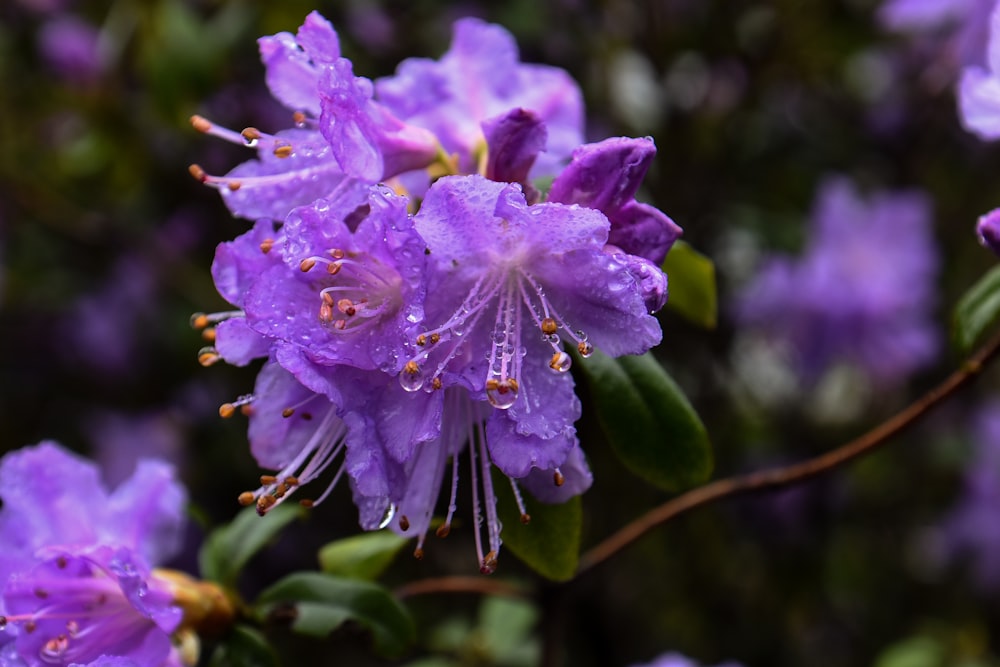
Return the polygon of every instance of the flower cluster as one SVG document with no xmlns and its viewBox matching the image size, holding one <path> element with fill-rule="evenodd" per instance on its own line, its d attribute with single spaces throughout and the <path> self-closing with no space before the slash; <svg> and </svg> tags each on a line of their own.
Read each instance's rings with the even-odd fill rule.
<svg viewBox="0 0 1000 667">
<path fill-rule="evenodd" d="M 931 231 L 930 204 L 920 192 L 880 192 L 864 200 L 847 179 L 831 178 L 819 190 L 807 249 L 801 258 L 772 257 L 767 260 L 755 280 L 741 293 L 738 314 L 743 322 L 789 344 L 794 351 L 799 369 L 807 379 L 815 380 L 832 365 L 845 361 L 857 365 L 879 384 L 891 384 L 933 360 L 939 348 L 939 336 L 931 318 L 937 262 Z"/>
<path fill-rule="evenodd" d="M 225 417 L 241 408 L 248 414 L 251 450 L 261 466 L 278 471 L 239 498 L 264 513 L 335 463 L 337 470 L 321 501 L 341 476 L 348 478 L 365 530 L 387 526 L 416 538 L 419 557 L 445 475 L 451 470 L 451 499 L 438 535 L 448 534 L 455 509 L 460 453 L 468 449 L 479 567 L 493 572 L 502 542 L 491 465 L 511 480 L 510 498 L 528 521 L 521 489 L 544 502 L 560 502 L 587 489 L 592 479 L 573 427 L 582 411 L 569 370 L 575 357 L 587 358 L 597 346 L 610 355 L 641 354 L 661 341 L 660 323 L 651 315 L 665 304 L 668 286 L 659 265 L 681 231 L 665 214 L 634 198 L 656 152 L 651 139 L 614 138 L 584 145 L 582 101 L 576 83 L 560 69 L 521 63 L 512 37 L 500 27 L 469 19 L 457 21 L 451 48 L 438 60 L 406 59 L 394 75 L 374 82 L 354 75 L 351 61 L 341 57 L 336 32 L 324 18 L 313 12 L 294 36 L 285 32 L 258 41 L 271 92 L 292 111 L 295 127 L 269 135 L 253 127 L 235 133 L 196 115 L 191 122 L 202 132 L 256 148 L 257 157 L 218 177 L 192 165 L 191 174 L 219 191 L 233 214 L 255 221 L 252 230 L 219 247 L 212 269 L 217 289 L 236 310 L 194 317 L 196 326 L 210 327 L 216 344 L 199 355 L 205 365 L 220 359 L 239 365 L 264 357 L 254 392 L 220 408 Z"/>
<path fill-rule="evenodd" d="M 100 482 L 98 468 L 52 443 L 45 443 L 6 454 L 0 462 L 0 487 L 3 497 L 0 525 L 4 545 L 0 561 L 0 664 L 11 667 L 51 665 L 182 665 L 182 654 L 171 638 L 182 626 L 183 611 L 176 603 L 173 579 L 168 572 L 150 569 L 175 555 L 180 546 L 186 495 L 169 466 L 151 460 L 140 463 L 133 475 L 110 494 Z"/>
</svg>

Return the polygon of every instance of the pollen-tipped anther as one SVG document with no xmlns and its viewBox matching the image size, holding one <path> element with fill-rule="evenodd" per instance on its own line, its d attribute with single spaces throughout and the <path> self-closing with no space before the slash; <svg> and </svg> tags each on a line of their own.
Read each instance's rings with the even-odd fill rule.
<svg viewBox="0 0 1000 667">
<path fill-rule="evenodd" d="M 201 330 L 208 326 L 210 322 L 209 317 L 204 313 L 199 312 L 192 315 L 190 319 L 190 324 L 194 329 Z"/>
<path fill-rule="evenodd" d="M 204 367 L 209 367 L 221 360 L 221 356 L 215 348 L 211 347 L 205 347 L 198 351 L 198 363 Z"/>
<path fill-rule="evenodd" d="M 490 550 L 483 559 L 480 569 L 481 574 L 488 575 L 493 574 L 496 570 L 497 564 L 498 562 L 496 552 Z"/>
<path fill-rule="evenodd" d="M 556 334 L 558 327 L 557 322 L 552 317 L 547 317 L 542 319 L 540 328 L 542 332 L 546 335 Z"/>
<path fill-rule="evenodd" d="M 204 183 L 208 178 L 207 174 L 201 166 L 197 164 L 191 164 L 188 169 L 190 175 L 196 180 L 200 182 Z"/>
<path fill-rule="evenodd" d="M 295 407 L 287 407 L 282 410 L 282 417 L 286 419 L 292 417 L 295 413 Z"/>
<path fill-rule="evenodd" d="M 274 239 L 268 238 L 260 242 L 259 246 L 261 251 L 265 254 L 269 253 L 272 249 L 275 243 Z"/>
<path fill-rule="evenodd" d="M 212 129 L 212 123 L 200 115 L 192 115 L 190 118 L 190 122 L 193 128 L 199 132 L 206 133 Z"/>
<path fill-rule="evenodd" d="M 259 139 L 263 136 L 259 130 L 253 127 L 247 127 L 240 133 L 244 140 L 248 146 L 254 146 Z"/>
<path fill-rule="evenodd" d="M 299 267 L 302 272 L 307 272 L 311 270 L 316 264 L 316 259 L 312 258 L 306 258 L 301 261 Z"/>
<path fill-rule="evenodd" d="M 260 484 L 263 486 L 267 486 L 278 483 L 277 477 L 270 475 L 260 475 Z"/>
<path fill-rule="evenodd" d="M 403 389 L 409 392 L 413 392 L 417 391 L 423 386 L 424 380 L 423 374 L 419 365 L 416 361 L 410 360 L 405 365 L 399 376 L 399 382 Z"/>
<path fill-rule="evenodd" d="M 560 487 L 565 483 L 565 479 L 563 474 L 557 469 L 553 472 L 553 481 L 555 486 Z"/>
<path fill-rule="evenodd" d="M 577 349 L 580 355 L 585 358 L 589 357 L 594 353 L 594 348 L 592 344 L 585 340 L 580 340 L 577 345 Z"/>
<path fill-rule="evenodd" d="M 254 503 L 255 499 L 253 492 L 245 491 L 238 496 L 238 500 L 239 504 L 245 507 L 252 505 Z"/>
<path fill-rule="evenodd" d="M 223 403 L 219 408 L 219 413 L 220 417 L 227 419 L 231 417 L 235 414 L 237 407 L 232 403 Z"/>
<path fill-rule="evenodd" d="M 408 517 L 404 515 L 401 515 L 398 523 L 400 530 L 405 531 L 409 529 L 410 523 Z"/>
</svg>

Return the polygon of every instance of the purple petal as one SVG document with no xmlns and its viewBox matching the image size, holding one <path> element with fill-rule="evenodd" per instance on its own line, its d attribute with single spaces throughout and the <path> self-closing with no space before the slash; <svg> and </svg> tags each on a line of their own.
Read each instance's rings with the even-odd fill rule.
<svg viewBox="0 0 1000 667">
<path fill-rule="evenodd" d="M 211 270 L 217 291 L 230 303 L 238 307 L 242 307 L 246 292 L 252 283 L 260 274 L 281 261 L 280 253 L 262 252 L 262 243 L 267 247 L 274 242 L 277 235 L 271 220 L 259 220 L 252 229 L 230 242 L 221 243 L 217 248 Z"/>
<path fill-rule="evenodd" d="M 570 453 L 578 445 L 574 429 L 568 428 L 563 432 L 551 438 L 543 438 L 533 435 L 523 435 L 517 432 L 517 424 L 506 411 L 495 410 L 486 425 L 487 447 L 492 461 L 507 477 L 522 478 L 529 474 L 532 468 L 551 470 L 562 465 Z"/>
<path fill-rule="evenodd" d="M 580 447 L 576 446 L 570 452 L 566 459 L 559 467 L 559 471 L 562 476 L 563 484 L 558 487 L 554 482 L 554 470 L 548 469 L 543 470 L 536 468 L 531 470 L 528 475 L 517 480 L 518 484 L 527 490 L 537 499 L 545 503 L 556 504 L 565 502 L 571 498 L 584 492 L 592 485 L 593 476 L 588 466 L 584 455 Z"/>
<path fill-rule="evenodd" d="M 319 116 L 320 108 L 317 87 L 320 71 L 315 64 L 329 63 L 339 57 L 339 40 L 331 24 L 315 11 L 309 14 L 295 37 L 284 31 L 273 36 L 260 38 L 258 42 L 262 61 L 267 69 L 266 80 L 272 94 L 288 108 L 306 112 L 313 116 Z"/>
<path fill-rule="evenodd" d="M 521 390 L 515 403 L 509 410 L 510 417 L 516 424 L 516 432 L 523 435 L 533 435 L 542 438 L 552 438 L 572 428 L 581 415 L 581 404 L 574 391 L 574 382 L 571 374 L 554 372 L 548 364 L 553 353 L 552 348 L 537 335 L 529 335 L 521 339 L 527 351 L 523 360 L 520 382 Z"/>
<path fill-rule="evenodd" d="M 268 356 L 272 345 L 273 341 L 250 328 L 247 324 L 245 317 L 233 317 L 219 323 L 215 328 L 215 348 L 225 361 L 231 365 L 244 366 L 256 359 Z"/>
<path fill-rule="evenodd" d="M 967 68 L 960 81 L 958 94 L 961 120 L 965 128 L 986 140 L 995 140 L 1000 138 L 1000 78 L 980 68 Z"/>
<path fill-rule="evenodd" d="M 109 519 L 103 530 L 108 543 L 118 543 L 130 545 L 150 563 L 163 563 L 175 556 L 180 549 L 186 524 L 186 513 L 187 495 L 185 489 L 178 483 L 174 467 L 155 460 L 144 460 L 139 462 L 133 475 L 113 492 L 108 502 Z"/>
<path fill-rule="evenodd" d="M 533 112 L 518 108 L 505 114 L 482 121 L 482 127 L 488 150 L 488 159 L 485 176 L 493 181 L 521 183 L 523 187 L 527 184 L 529 172 L 540 151 L 544 150 L 547 138 L 547 133 L 544 125 L 538 116 Z"/>
</svg>

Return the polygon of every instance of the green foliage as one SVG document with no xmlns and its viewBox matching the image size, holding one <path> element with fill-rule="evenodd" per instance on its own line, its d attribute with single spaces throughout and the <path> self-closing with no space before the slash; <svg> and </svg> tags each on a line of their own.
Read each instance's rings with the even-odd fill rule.
<svg viewBox="0 0 1000 667">
<path fill-rule="evenodd" d="M 681 390 L 651 354 L 614 359 L 596 351 L 593 356 L 579 364 L 588 378 L 599 421 L 617 455 L 630 471 L 652 484 L 667 491 L 679 491 L 704 482 L 709 478 L 713 465 L 713 455 L 705 426 Z"/>
<path fill-rule="evenodd" d="M 292 631 L 323 639 L 347 621 L 353 621 L 368 629 L 372 634 L 376 651 L 385 656 L 396 657 L 404 653 L 415 637 L 414 624 L 407 610 L 384 588 L 374 583 L 309 572 L 292 573 L 264 591 L 256 602 L 258 615 L 261 619 L 290 617 Z"/>
<path fill-rule="evenodd" d="M 232 522 L 213 531 L 205 541 L 199 553 L 199 565 L 202 577 L 207 580 L 215 581 L 229 588 L 233 588 L 241 571 L 248 561 L 259 551 L 282 529 L 293 520 L 300 516 L 300 508 L 296 505 L 282 504 L 272 508 L 263 518 L 257 515 L 255 508 L 249 507 L 241 511 Z"/>
<path fill-rule="evenodd" d="M 208 663 L 208 667 L 278 667 L 279 663 L 277 656 L 265 637 L 256 629 L 247 625 L 236 625 L 226 636 L 214 650 Z"/>
<path fill-rule="evenodd" d="M 667 303 L 667 308 L 673 310 L 693 323 L 707 329 L 714 329 L 717 323 L 717 292 L 714 263 L 707 257 L 697 252 L 688 244 L 680 240 L 675 243 L 665 259 L 661 267 L 668 276 L 669 297 Z"/>
<path fill-rule="evenodd" d="M 523 499 L 530 521 L 527 525 L 522 523 L 518 508 L 513 498 L 502 497 L 497 504 L 499 516 L 504 528 L 502 534 L 504 546 L 539 574 L 551 580 L 565 581 L 573 577 L 577 568 L 581 538 L 582 509 L 581 498 L 577 496 L 562 504 L 545 504 L 525 493 Z M 493 474 L 493 483 L 500 493 L 509 483 L 503 475 L 494 469 Z"/>
<path fill-rule="evenodd" d="M 1000 318 L 1000 266 L 994 268 L 985 275 L 963 295 L 957 304 L 952 319 L 952 332 L 955 345 L 963 353 L 969 352 L 985 331 Z"/>
<path fill-rule="evenodd" d="M 378 531 L 365 533 L 328 543 L 317 554 L 322 571 L 328 574 L 356 579 L 374 580 L 388 567 L 408 540 L 389 531 Z"/>
</svg>

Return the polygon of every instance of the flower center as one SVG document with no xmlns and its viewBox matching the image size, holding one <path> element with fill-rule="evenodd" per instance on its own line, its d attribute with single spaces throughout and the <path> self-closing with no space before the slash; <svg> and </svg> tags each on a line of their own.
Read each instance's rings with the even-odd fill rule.
<svg viewBox="0 0 1000 667">
<path fill-rule="evenodd" d="M 320 299 L 318 318 L 330 332 L 358 332 L 371 328 L 384 316 L 396 312 L 402 303 L 401 290 L 401 279 L 396 271 L 374 258 L 363 254 L 350 253 L 338 248 L 332 248 L 326 251 L 326 256 L 312 256 L 301 261 L 300 268 L 302 272 L 311 272 L 318 266 L 325 266 L 325 275 L 316 281 Z"/>
</svg>

